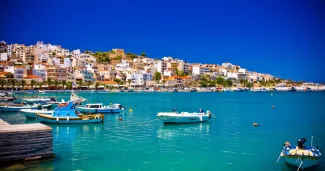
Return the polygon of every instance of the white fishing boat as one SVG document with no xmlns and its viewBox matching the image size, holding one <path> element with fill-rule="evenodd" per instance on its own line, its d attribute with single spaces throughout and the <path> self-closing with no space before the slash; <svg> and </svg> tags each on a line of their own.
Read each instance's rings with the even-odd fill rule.
<svg viewBox="0 0 325 171">
<path fill-rule="evenodd" d="M 30 109 L 23 109 L 19 110 L 20 115 L 21 114 L 24 114 L 25 117 L 31 119 L 36 119 L 36 114 L 39 113 L 50 115 L 52 115 L 54 111 L 55 110 L 48 110 L 44 109 L 40 110 Z"/>
<path fill-rule="evenodd" d="M 101 103 L 95 103 L 93 104 L 87 104 L 84 106 L 77 106 L 77 110 L 80 112 L 89 113 L 120 113 L 121 110 L 125 110 L 124 109 L 120 104 L 111 104 L 108 106 L 103 106 L 103 104 Z"/>
<path fill-rule="evenodd" d="M 37 115 L 35 114 L 51 115 L 53 114 L 55 110 L 50 110 L 44 109 L 46 107 L 43 107 L 44 105 L 41 106 L 44 108 L 40 110 L 30 109 L 23 109 L 19 111 L 19 113 L 24 114 L 26 118 L 36 119 Z M 68 102 L 67 103 L 72 102 L 76 104 L 78 104 L 83 101 L 85 100 L 85 99 L 74 94 L 72 94 L 70 98 L 70 101 Z M 66 103 L 63 98 L 61 102 L 54 102 L 60 106 L 66 104 Z M 53 104 L 47 104 L 49 105 L 53 105 L 54 103 L 53 101 Z"/>
<path fill-rule="evenodd" d="M 55 103 L 56 101 L 57 100 L 52 97 L 50 98 L 36 97 L 38 98 L 23 99 L 22 101 L 28 104 L 33 104 L 35 103 L 42 104 Z"/>
<path fill-rule="evenodd" d="M 306 138 L 302 138 L 298 140 L 298 146 L 292 145 L 288 142 L 286 142 L 280 154 L 279 160 L 281 156 L 282 157 L 284 158 L 285 162 L 291 165 L 298 167 L 298 171 L 300 169 L 304 169 L 317 165 L 321 156 L 321 151 L 317 148 L 313 146 L 313 138 L 312 136 L 311 145 L 309 146 L 304 146 L 304 143 L 307 141 Z"/>
<path fill-rule="evenodd" d="M 38 109 L 40 106 L 40 104 L 35 104 L 31 105 L 8 105 L 0 106 L 0 111 L 3 112 L 17 112 L 22 109 Z"/>
<path fill-rule="evenodd" d="M 39 90 L 38 93 L 41 94 L 46 94 L 46 92 L 42 90 Z"/>
<path fill-rule="evenodd" d="M 215 118 L 210 111 L 207 111 L 206 113 L 202 110 L 200 108 L 199 112 L 190 113 L 188 112 L 182 112 L 178 113 L 174 108 L 172 111 L 173 112 L 159 112 L 157 115 L 158 119 L 163 120 L 161 121 L 165 124 L 178 123 L 190 123 L 201 122 L 205 122 L 212 118 L 210 117 L 212 116 Z"/>
</svg>

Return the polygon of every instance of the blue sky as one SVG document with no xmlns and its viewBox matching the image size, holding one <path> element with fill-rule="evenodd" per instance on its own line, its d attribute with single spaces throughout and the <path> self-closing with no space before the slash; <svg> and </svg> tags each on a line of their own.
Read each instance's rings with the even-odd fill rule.
<svg viewBox="0 0 325 171">
<path fill-rule="evenodd" d="M 198 1 L 168 0 L 132 0 L 100 1 L 94 0 L 90 1 L 36 0 L 29 1 L 13 0 L 2 0 L 0 8 L 0 21 L 1 25 L 0 38 L 9 43 L 35 44 L 38 40 L 42 40 L 46 43 L 59 44 L 71 50 L 78 48 L 83 50 L 102 51 L 107 51 L 113 48 L 123 48 L 127 51 L 140 54 L 143 50 L 149 57 L 160 58 L 164 56 L 171 56 L 183 59 L 189 62 L 215 63 L 230 62 L 236 64 L 253 71 L 272 74 L 279 77 L 310 81 L 325 82 L 325 1 L 321 0 L 278 0 L 264 2 L 260 0 L 250 1 L 245 0 L 231 1 L 212 1 L 202 0 Z"/>
</svg>

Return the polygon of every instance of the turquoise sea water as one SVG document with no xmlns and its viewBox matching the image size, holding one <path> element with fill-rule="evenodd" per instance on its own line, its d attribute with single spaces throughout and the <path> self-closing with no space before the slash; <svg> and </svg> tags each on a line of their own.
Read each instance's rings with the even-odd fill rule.
<svg viewBox="0 0 325 171">
<path fill-rule="evenodd" d="M 310 144 L 310 137 L 314 135 L 314 143 L 319 145 L 320 149 L 325 149 L 325 92 L 273 92 L 273 96 L 268 92 L 225 92 L 223 93 L 77 93 L 81 96 L 87 98 L 90 102 L 119 103 L 134 110 L 130 114 L 128 110 L 121 114 L 105 115 L 105 120 L 103 124 L 73 125 L 60 125 L 52 124 L 55 159 L 39 163 L 35 163 L 28 165 L 26 170 L 46 169 L 51 170 L 105 170 L 120 171 L 125 170 L 148 171 L 181 171 L 216 170 L 235 171 L 239 170 L 260 171 L 294 171 L 298 169 L 285 164 L 283 160 L 275 164 L 285 140 L 295 144 L 299 138 L 305 137 L 309 140 L 305 143 Z M 200 108 L 211 110 L 217 118 L 207 123 L 200 123 L 177 125 L 163 125 L 156 117 L 157 112 L 168 111 L 175 107 L 179 111 L 196 111 Z M 14 113 L 1 113 L 0 118 L 12 124 L 37 122 L 33 120 L 26 120 L 24 116 Z M 322 156 L 319 166 L 309 169 L 311 171 L 325 170 L 325 156 Z M 70 94 L 46 94 L 42 96 L 52 96 L 63 97 L 67 100 Z M 259 128 L 251 126 L 254 121 L 260 124 Z M 123 117 L 123 121 L 118 120 L 119 116 Z"/>
</svg>

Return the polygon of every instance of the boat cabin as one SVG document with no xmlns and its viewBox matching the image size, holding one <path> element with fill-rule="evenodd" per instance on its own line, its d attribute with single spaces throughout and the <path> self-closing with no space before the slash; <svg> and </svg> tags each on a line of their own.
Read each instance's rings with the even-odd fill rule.
<svg viewBox="0 0 325 171">
<path fill-rule="evenodd" d="M 87 103 L 86 108 L 96 109 L 97 108 L 102 108 L 102 104 L 96 103 L 98 104 L 88 104 Z"/>
</svg>

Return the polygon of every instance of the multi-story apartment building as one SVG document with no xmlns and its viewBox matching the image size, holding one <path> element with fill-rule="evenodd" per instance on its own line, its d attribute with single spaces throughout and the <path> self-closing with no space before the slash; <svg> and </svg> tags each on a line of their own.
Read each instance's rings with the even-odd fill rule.
<svg viewBox="0 0 325 171">
<path fill-rule="evenodd" d="M 165 61 L 157 61 L 155 64 L 156 69 L 157 67 L 157 72 L 163 73 L 166 69 L 167 71 L 167 62 Z"/>
<path fill-rule="evenodd" d="M 27 66 L 14 66 L 14 78 L 18 80 L 22 80 L 23 78 L 27 76 Z"/>
<path fill-rule="evenodd" d="M 48 68 L 47 69 L 47 78 L 51 78 L 52 80 L 56 80 L 60 81 L 67 80 L 67 76 L 66 69 L 64 68 L 50 67 Z"/>
<path fill-rule="evenodd" d="M 75 73 L 76 77 L 76 81 L 81 80 L 85 83 L 88 82 L 93 82 L 95 81 L 93 73 L 92 73 L 87 70 L 76 70 Z"/>
</svg>

